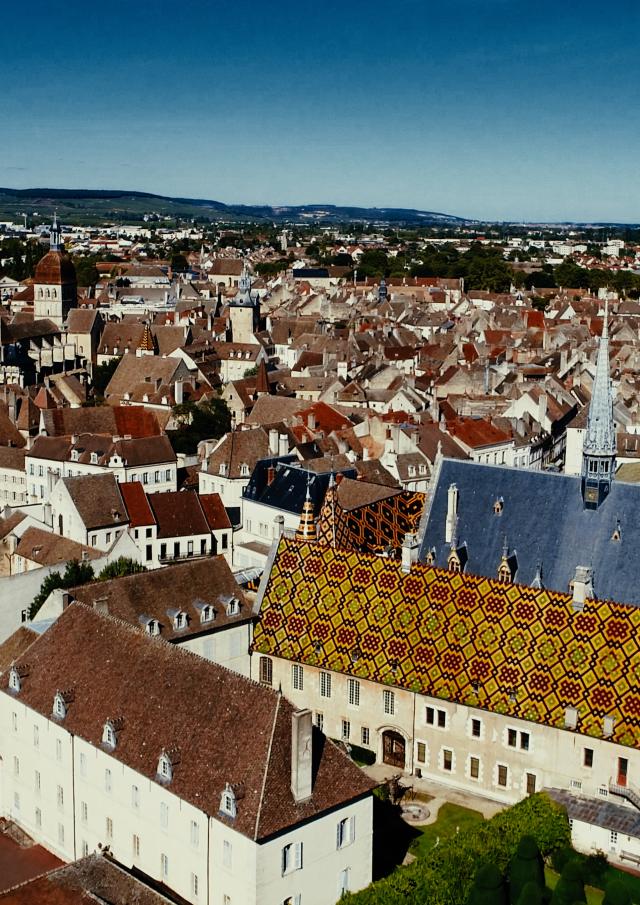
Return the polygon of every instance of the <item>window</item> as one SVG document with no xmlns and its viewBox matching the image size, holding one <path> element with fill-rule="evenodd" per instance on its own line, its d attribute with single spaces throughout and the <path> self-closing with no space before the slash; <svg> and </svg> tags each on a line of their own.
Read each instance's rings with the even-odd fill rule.
<svg viewBox="0 0 640 905">
<path fill-rule="evenodd" d="M 388 715 L 393 715 L 395 712 L 395 695 L 393 691 L 387 690 L 383 690 L 383 701 L 384 713 Z"/>
<path fill-rule="evenodd" d="M 350 706 L 358 707 L 360 703 L 360 681 L 353 679 L 348 679 L 348 702 Z"/>
<path fill-rule="evenodd" d="M 481 720 L 474 717 L 471 721 L 471 733 L 472 737 L 477 738 L 481 738 Z"/>
<path fill-rule="evenodd" d="M 350 721 L 343 719 L 341 725 L 341 736 L 342 740 L 348 741 L 350 737 Z"/>
<path fill-rule="evenodd" d="M 282 874 L 285 875 L 294 871 L 302 868 L 302 842 L 297 843 L 290 843 L 282 848 Z"/>
<path fill-rule="evenodd" d="M 315 719 L 315 723 L 319 730 L 323 732 L 324 724 L 324 717 L 322 712 L 316 712 Z"/>
<path fill-rule="evenodd" d="M 530 742 L 530 734 L 527 732 L 520 732 L 520 748 L 523 750 L 529 750 Z"/>
<path fill-rule="evenodd" d="M 303 667 L 299 664 L 292 664 L 292 686 L 294 690 L 303 691 Z"/>
<path fill-rule="evenodd" d="M 53 716 L 63 720 L 66 715 L 66 705 L 63 696 L 59 693 L 57 693 L 54 698 L 53 712 Z"/>
<path fill-rule="evenodd" d="M 199 843 L 199 824 L 195 821 L 191 821 L 190 826 L 190 843 L 192 847 L 198 847 Z"/>
<path fill-rule="evenodd" d="M 426 763 L 426 744 L 423 742 L 417 742 L 417 751 L 416 758 L 419 763 Z"/>
<path fill-rule="evenodd" d="M 167 804 L 161 801 L 160 808 L 160 824 L 162 828 L 168 828 L 169 816 L 169 809 Z"/>
<path fill-rule="evenodd" d="M 111 770 L 107 768 L 105 771 L 105 791 L 109 793 L 112 791 L 112 775 Z"/>
<path fill-rule="evenodd" d="M 106 816 L 106 839 L 113 839 L 113 823 L 112 818 Z"/>
<path fill-rule="evenodd" d="M 235 818 L 237 811 L 237 806 L 235 793 L 232 787 L 227 782 L 225 789 L 222 794 L 221 799 L 220 810 L 229 816 Z"/>
<path fill-rule="evenodd" d="M 88 820 L 88 807 L 87 803 L 83 801 L 81 804 L 81 820 L 85 825 Z"/>
<path fill-rule="evenodd" d="M 508 729 L 507 734 L 507 744 L 511 747 L 516 747 L 517 743 L 517 734 L 516 730 L 512 729 Z"/>
<path fill-rule="evenodd" d="M 146 485 L 148 482 L 148 473 L 146 472 L 145 471 L 142 475 L 142 483 Z"/>
<path fill-rule="evenodd" d="M 131 790 L 131 804 L 132 808 L 137 809 L 139 808 L 139 789 L 136 785 L 132 785 Z"/>
<path fill-rule="evenodd" d="M 326 672 L 320 672 L 320 695 L 326 698 L 330 698 L 331 696 L 332 678 L 330 673 Z"/>
<path fill-rule="evenodd" d="M 617 845 L 618 837 L 618 833 L 615 831 L 610 831 L 610 845 L 613 846 Z"/>
<path fill-rule="evenodd" d="M 169 865 L 168 856 L 164 852 L 161 856 L 161 875 L 163 879 L 167 879 L 169 872 Z"/>
<path fill-rule="evenodd" d="M 367 748 L 370 744 L 370 731 L 368 727 L 361 727 L 361 744 Z"/>
<path fill-rule="evenodd" d="M 480 765 L 480 761 L 478 757 L 472 756 L 471 755 L 469 763 L 469 772 L 470 778 L 475 779 L 479 779 Z"/>
<path fill-rule="evenodd" d="M 64 826 L 62 823 L 58 823 L 58 842 L 60 845 L 64 845 Z"/>
<path fill-rule="evenodd" d="M 57 804 L 59 808 L 63 808 L 64 804 L 64 791 L 62 786 L 58 785 L 57 788 Z"/>
<path fill-rule="evenodd" d="M 350 868 L 348 867 L 340 871 L 338 879 L 338 896 L 339 898 L 349 891 Z"/>
<path fill-rule="evenodd" d="M 444 748 L 443 751 L 443 769 L 446 771 L 451 772 L 453 768 L 453 754 L 452 750 Z"/>
<path fill-rule="evenodd" d="M 509 728 L 507 731 L 507 743 L 509 747 L 518 747 L 522 750 L 528 751 L 530 747 L 530 734 L 527 732 L 518 732 L 517 730 Z"/>
<path fill-rule="evenodd" d="M 87 770 L 86 755 L 83 753 L 79 753 L 79 771 L 81 776 L 86 776 Z"/>
<path fill-rule="evenodd" d="M 14 732 L 17 732 L 18 728 L 18 720 L 17 713 L 13 712 L 12 715 L 12 728 Z"/>
<path fill-rule="evenodd" d="M 9 675 L 9 687 L 12 691 L 19 692 L 21 687 L 20 675 L 18 671 L 15 667 L 11 667 Z M 24 618 L 22 621 L 26 621 Z"/>
<path fill-rule="evenodd" d="M 272 685 L 272 661 L 270 658 L 262 656 L 259 663 L 259 679 L 262 684 L 268 685 Z"/>
<path fill-rule="evenodd" d="M 583 766 L 590 768 L 593 766 L 593 761 L 594 753 L 593 749 L 587 748 L 583 748 Z"/>
<path fill-rule="evenodd" d="M 13 769 L 14 775 L 19 776 L 20 770 L 19 758 L 15 755 L 13 758 Z"/>
<path fill-rule="evenodd" d="M 139 836 L 134 834 L 132 838 L 132 849 L 133 857 L 135 858 L 139 857 L 140 853 L 140 840 Z"/>
<path fill-rule="evenodd" d="M 336 845 L 337 849 L 344 848 L 353 842 L 355 838 L 355 816 L 350 816 L 340 820 L 337 825 L 337 838 Z"/>
<path fill-rule="evenodd" d="M 506 765 L 498 764 L 497 782 L 500 787 L 506 787 L 508 779 L 508 769 Z"/>
<path fill-rule="evenodd" d="M 228 537 L 226 533 L 221 535 L 221 549 L 223 550 L 227 550 L 228 548 Z"/>
<path fill-rule="evenodd" d="M 40 795 L 41 787 L 41 776 L 40 772 L 36 770 L 34 776 L 35 792 Z"/>
<path fill-rule="evenodd" d="M 165 479 L 166 481 L 170 481 L 171 479 L 171 470 L 169 469 L 168 468 L 165 472 Z"/>
<path fill-rule="evenodd" d="M 14 792 L 14 809 L 17 811 L 21 810 L 20 809 L 20 796 L 18 792 Z"/>
<path fill-rule="evenodd" d="M 159 483 L 160 479 L 160 471 L 158 470 L 157 469 L 154 473 L 154 481 L 155 483 Z"/>
<path fill-rule="evenodd" d="M 110 748 L 115 748 L 116 744 L 116 733 L 113 726 L 110 722 L 106 722 L 103 728 L 103 732 L 102 741 L 104 745 Z"/>
<path fill-rule="evenodd" d="M 158 762 L 157 775 L 163 780 L 167 782 L 171 781 L 172 777 L 172 764 L 168 755 L 164 751 L 160 757 Z"/>
<path fill-rule="evenodd" d="M 223 865 L 226 867 L 231 868 L 232 864 L 232 844 L 227 840 L 223 840 L 223 851 L 222 855 Z"/>
<path fill-rule="evenodd" d="M 198 877 L 195 873 L 191 873 L 191 886 L 192 896 L 196 898 L 198 897 Z"/>
<path fill-rule="evenodd" d="M 426 715 L 425 717 L 427 725 L 432 725 L 442 729 L 446 728 L 446 722 L 447 714 L 445 710 L 443 710 L 429 706 L 426 706 Z"/>
<path fill-rule="evenodd" d="M 42 823 L 42 816 L 41 809 L 36 807 L 35 812 L 35 823 L 37 827 L 41 827 Z"/>
</svg>

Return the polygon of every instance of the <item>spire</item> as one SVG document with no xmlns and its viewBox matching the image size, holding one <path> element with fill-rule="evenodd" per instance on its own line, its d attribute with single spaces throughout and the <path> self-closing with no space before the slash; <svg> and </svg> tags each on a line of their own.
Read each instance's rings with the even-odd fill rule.
<svg viewBox="0 0 640 905">
<path fill-rule="evenodd" d="M 49 238 L 51 251 L 60 251 L 62 248 L 61 232 L 57 220 L 57 212 L 54 212 L 54 216 L 50 232 L 50 236 Z"/>
<path fill-rule="evenodd" d="M 238 301 L 245 304 L 251 304 L 251 279 L 246 261 L 244 260 L 241 275 L 238 282 Z"/>
<path fill-rule="evenodd" d="M 598 349 L 596 371 L 583 446 L 582 492 L 585 507 L 589 509 L 597 509 L 608 495 L 615 471 L 616 443 L 615 424 L 613 418 L 613 396 L 610 378 L 608 331 L 608 304 L 605 300 L 604 323 Z"/>
<path fill-rule="evenodd" d="M 615 426 L 613 418 L 613 402 L 610 378 L 608 334 L 608 302 L 605 302 L 605 309 L 603 329 L 598 349 L 596 371 L 588 417 L 587 428 L 584 441 L 584 450 L 585 454 L 601 456 L 615 456 L 616 452 Z"/>
<path fill-rule="evenodd" d="M 307 474 L 307 484 L 305 502 L 304 502 L 296 535 L 296 540 L 305 541 L 314 541 L 317 539 L 316 532 L 314 510 L 310 495 L 310 487 L 309 474 Z"/>
</svg>

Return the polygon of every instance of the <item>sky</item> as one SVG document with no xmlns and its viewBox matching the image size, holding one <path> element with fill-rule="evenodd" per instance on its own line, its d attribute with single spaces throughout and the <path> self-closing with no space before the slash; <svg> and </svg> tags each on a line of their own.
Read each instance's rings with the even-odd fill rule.
<svg viewBox="0 0 640 905">
<path fill-rule="evenodd" d="M 583 0 L 395 0 L 224 2 L 217 0 L 111 0 L 106 4 L 75 0 L 54 3 L 31 0 L 3 5 L 0 33 L 0 185 L 10 187 L 113 188 L 251 204 L 325 203 L 415 208 L 489 220 L 640 222 L 640 1 L 620 0 L 612 5 Z"/>
</svg>

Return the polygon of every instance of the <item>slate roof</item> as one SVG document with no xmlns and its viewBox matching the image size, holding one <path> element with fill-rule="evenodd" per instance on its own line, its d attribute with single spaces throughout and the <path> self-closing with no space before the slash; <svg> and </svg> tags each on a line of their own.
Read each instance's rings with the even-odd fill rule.
<svg viewBox="0 0 640 905">
<path fill-rule="evenodd" d="M 300 514 L 305 500 L 308 484 L 310 497 L 316 515 L 319 514 L 330 480 L 330 475 L 336 471 L 343 473 L 346 477 L 357 478 L 357 471 L 351 466 L 344 468 L 335 467 L 335 471 L 328 469 L 323 474 L 300 466 L 296 457 L 292 455 L 283 457 L 258 460 L 248 483 L 243 492 L 243 497 L 251 500 L 296 514 Z M 270 467 L 275 469 L 272 482 L 268 483 Z M 316 465 L 320 460 L 310 460 L 309 466 L 315 461 Z"/>
<path fill-rule="evenodd" d="M 552 798 L 566 809 L 568 817 L 582 822 L 633 837 L 640 838 L 640 813 L 636 809 L 614 804 L 609 801 L 574 795 L 565 790 L 551 788 L 546 791 Z"/>
<path fill-rule="evenodd" d="M 399 560 L 335 548 L 322 542 L 301 542 L 282 537 L 262 593 L 253 649 L 258 652 L 555 727 L 564 728 L 566 707 L 578 709 L 577 733 L 604 738 L 604 716 L 614 717 L 612 741 L 640 748 L 640 609 L 630 606 L 587 599 L 582 612 L 573 610 L 571 596 L 416 564 L 405 574 Z"/>
<path fill-rule="evenodd" d="M 496 577 L 505 539 L 517 562 L 516 582 L 530 585 L 536 574 L 538 563 L 542 563 L 542 580 L 545 587 L 567 593 L 578 565 L 593 567 L 595 595 L 599 598 L 640 605 L 640 590 L 636 553 L 640 545 L 640 485 L 613 480 L 609 497 L 596 511 L 583 509 L 580 476 L 562 474 L 443 459 L 421 529 L 420 559 L 425 560 L 429 550 L 435 549 L 435 565 L 446 567 L 450 547 L 445 542 L 448 487 L 455 483 L 459 493 L 457 538 L 460 545 L 465 544 L 468 558 L 465 571 L 490 577 Z M 494 504 L 500 498 L 503 502 L 502 514 L 494 515 Z M 612 540 L 618 520 L 621 534 L 620 541 Z"/>
<path fill-rule="evenodd" d="M 159 638 L 152 638 L 126 624 L 76 602 L 65 609 L 55 623 L 15 662 L 17 667 L 29 665 L 18 698 L 24 706 L 51 719 L 52 703 L 58 689 L 74 690 L 64 722 L 65 729 L 99 748 L 105 721 L 118 716 L 123 721 L 112 757 L 157 783 L 158 759 L 163 750 L 180 752 L 169 788 L 172 793 L 251 839 L 261 840 L 370 793 L 372 784 L 335 744 L 314 730 L 314 755 L 317 759 L 312 796 L 296 805 L 290 789 L 291 727 L 294 708 L 281 694 Z M 227 782 L 238 789 L 236 818 L 219 816 L 221 796 Z M 6 679 L 0 693 L 9 694 Z M 136 687 L 146 693 L 131 694 Z"/>
</svg>

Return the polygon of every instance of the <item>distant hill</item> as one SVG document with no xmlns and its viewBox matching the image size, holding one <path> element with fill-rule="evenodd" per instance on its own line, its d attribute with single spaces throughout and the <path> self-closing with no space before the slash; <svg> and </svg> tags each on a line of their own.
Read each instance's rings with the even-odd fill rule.
<svg viewBox="0 0 640 905">
<path fill-rule="evenodd" d="M 320 222 L 335 223 L 358 222 L 423 225 L 454 225 L 469 222 L 462 218 L 436 212 L 398 208 L 366 208 L 318 204 L 274 207 L 269 206 L 229 205 L 213 200 L 170 197 L 137 191 L 33 188 L 27 189 L 0 188 L 0 219 L 15 218 L 27 213 L 30 217 L 36 213 L 42 218 L 49 218 L 56 209 L 61 219 L 82 222 L 110 219 L 121 222 L 142 219 L 145 214 L 154 214 L 160 217 L 196 218 L 227 222 Z"/>
</svg>

